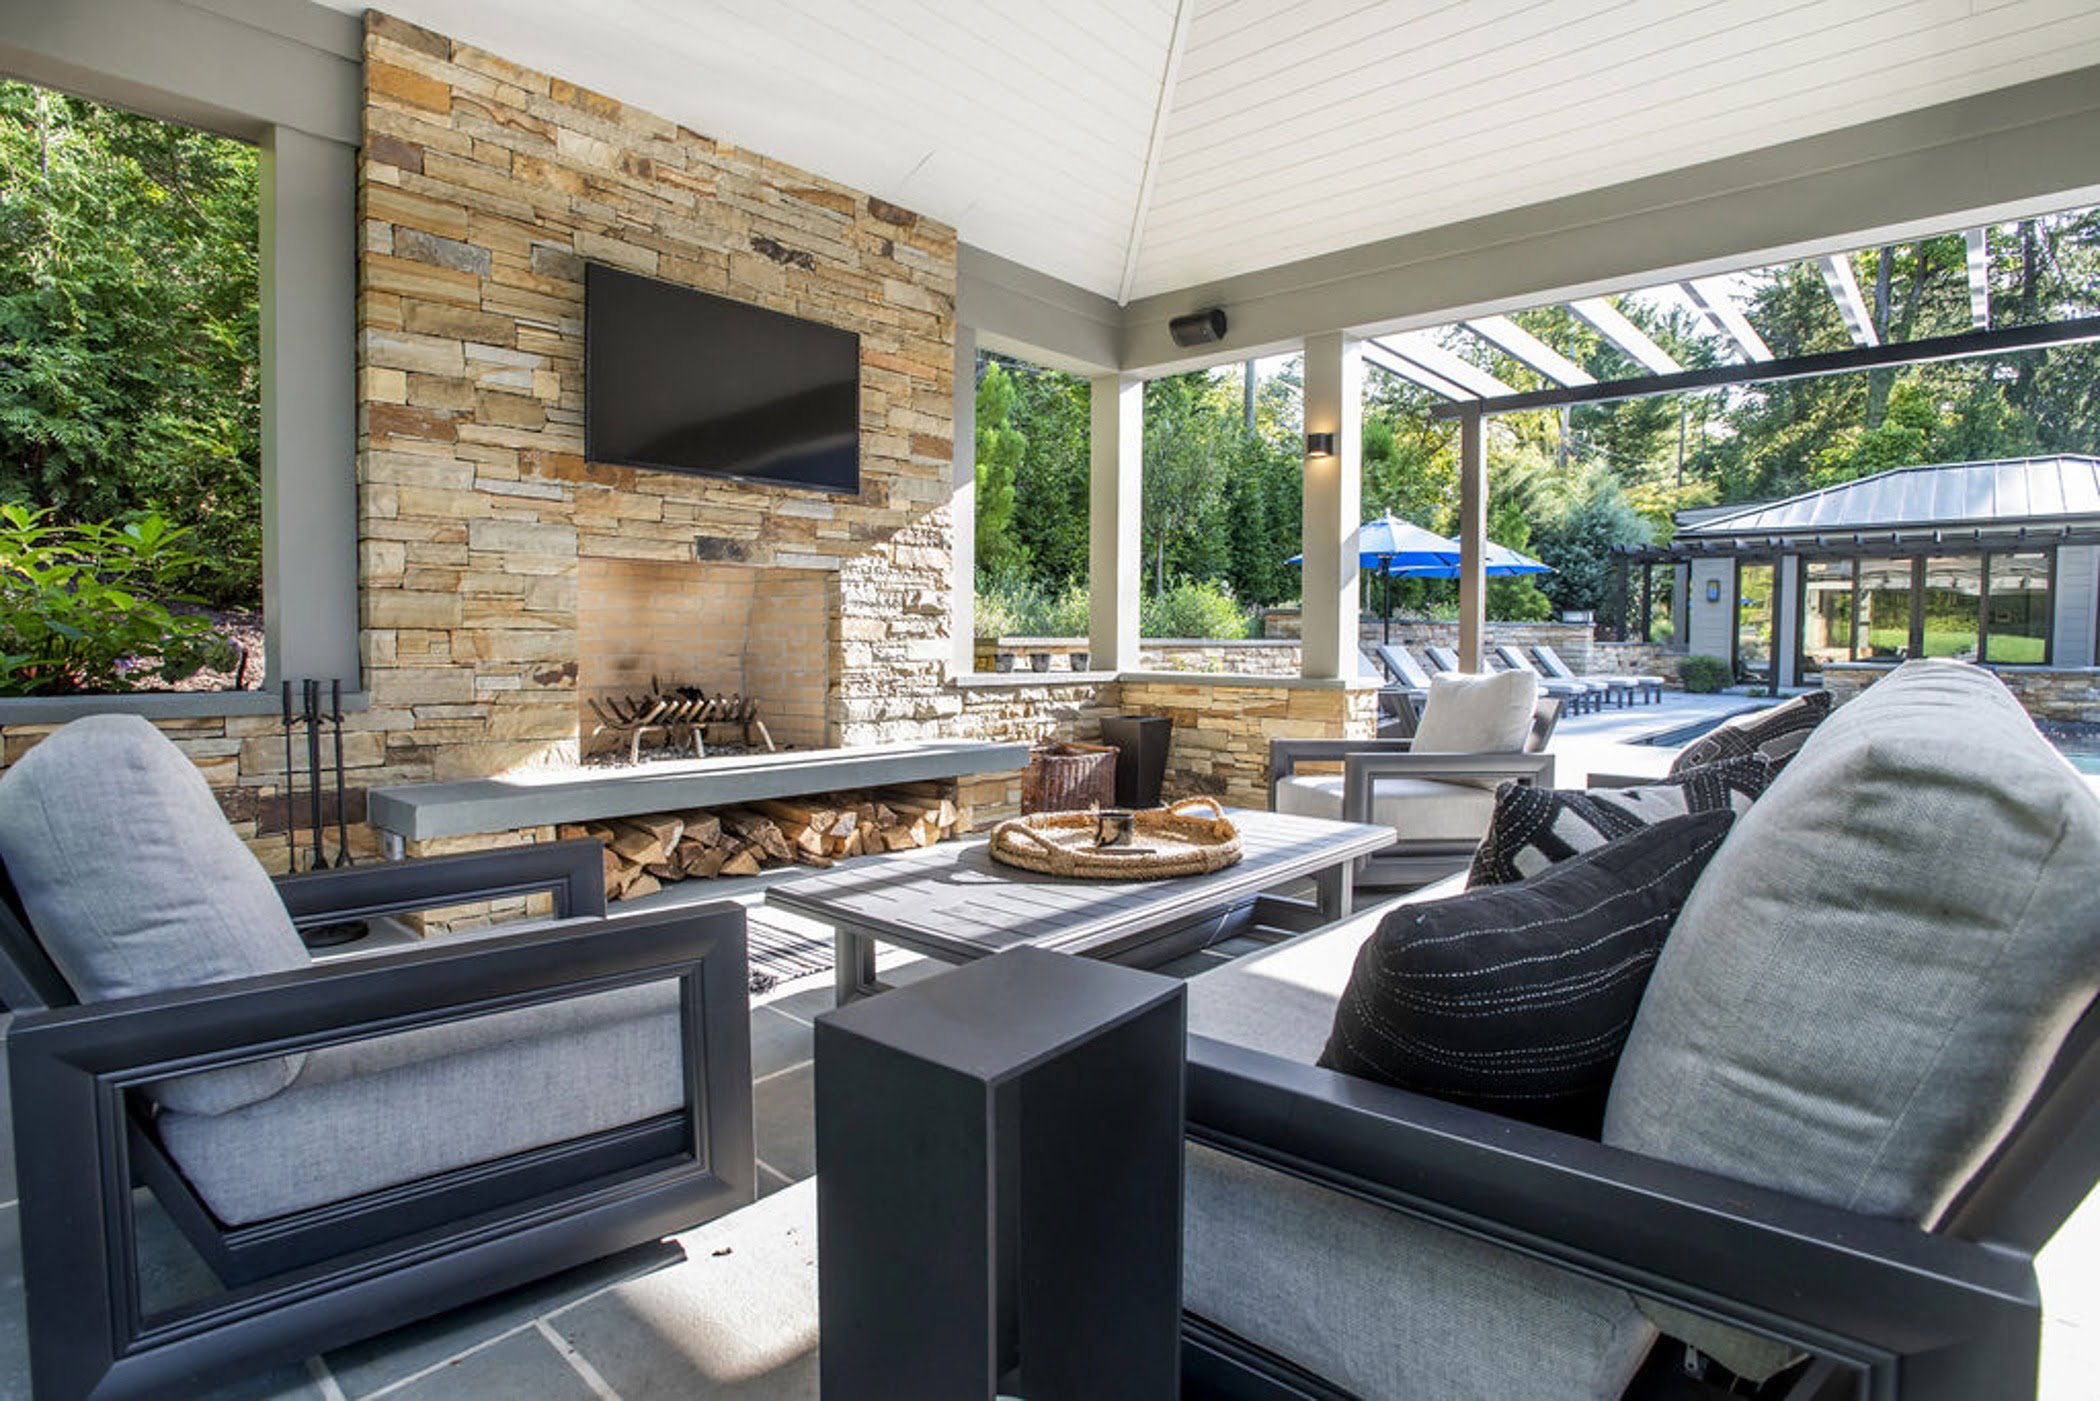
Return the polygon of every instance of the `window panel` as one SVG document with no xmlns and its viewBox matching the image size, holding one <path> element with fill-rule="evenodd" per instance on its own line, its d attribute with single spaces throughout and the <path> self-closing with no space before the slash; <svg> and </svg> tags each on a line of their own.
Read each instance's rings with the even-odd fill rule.
<svg viewBox="0 0 2100 1401">
<path fill-rule="evenodd" d="M 1861 659 L 1902 660 L 1911 656 L 1910 619 L 1912 584 L 1912 560 L 1897 558 L 1868 558 L 1858 561 L 1859 607 L 1857 656 Z"/>
<path fill-rule="evenodd" d="M 1927 558 L 1925 566 L 1923 656 L 1974 659 L 1978 656 L 1982 598 L 1983 560 L 1979 556 Z"/>
<path fill-rule="evenodd" d="M 1988 557 L 1988 631 L 1985 660 L 1995 663 L 2040 664 L 2047 662 L 2051 620 L 2051 553 L 2045 552 L 1994 553 Z"/>
<path fill-rule="evenodd" d="M 1855 636 L 1854 619 L 1854 560 L 1807 560 L 1803 567 L 1802 631 L 1800 653 L 1804 672 L 1815 672 L 1828 663 L 1852 660 Z"/>
</svg>

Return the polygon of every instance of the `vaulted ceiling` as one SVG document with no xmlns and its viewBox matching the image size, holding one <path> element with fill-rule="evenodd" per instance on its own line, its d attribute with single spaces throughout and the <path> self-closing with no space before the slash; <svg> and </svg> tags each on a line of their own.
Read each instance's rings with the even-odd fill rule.
<svg viewBox="0 0 2100 1401">
<path fill-rule="evenodd" d="M 387 0 L 390 12 L 954 224 L 964 241 L 1122 302 L 1804 137 L 2100 62 L 2100 8 L 2085 0 L 1174 0 L 1053 0 L 1026 5 L 915 0 Z"/>
</svg>

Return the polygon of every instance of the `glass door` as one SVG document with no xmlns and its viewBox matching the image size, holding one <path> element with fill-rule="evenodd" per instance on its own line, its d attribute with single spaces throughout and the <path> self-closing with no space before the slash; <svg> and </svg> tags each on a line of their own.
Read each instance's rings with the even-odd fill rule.
<svg viewBox="0 0 2100 1401">
<path fill-rule="evenodd" d="M 1740 680 L 1770 685 L 1773 680 L 1774 564 L 1742 562 L 1738 564 L 1737 584 L 1736 671 Z"/>
</svg>

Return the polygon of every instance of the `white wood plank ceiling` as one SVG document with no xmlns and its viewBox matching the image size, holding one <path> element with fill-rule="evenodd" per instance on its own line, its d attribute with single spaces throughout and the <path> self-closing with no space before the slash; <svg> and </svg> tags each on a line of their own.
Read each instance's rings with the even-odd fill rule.
<svg viewBox="0 0 2100 1401">
<path fill-rule="evenodd" d="M 989 4 L 952 0 L 388 0 L 390 12 L 954 224 L 966 242 L 1122 301 L 1607 185 L 2100 62 L 2100 7 L 2091 0 L 1124 0 Z"/>
</svg>

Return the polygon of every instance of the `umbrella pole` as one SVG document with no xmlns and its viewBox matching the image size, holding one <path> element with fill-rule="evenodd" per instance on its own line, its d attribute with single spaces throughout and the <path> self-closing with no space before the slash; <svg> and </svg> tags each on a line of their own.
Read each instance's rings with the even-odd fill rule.
<svg viewBox="0 0 2100 1401">
<path fill-rule="evenodd" d="M 1381 556 L 1381 574 L 1383 578 L 1383 642 L 1389 645 L 1391 641 L 1390 631 L 1392 602 L 1391 595 L 1391 556 Z"/>
</svg>

